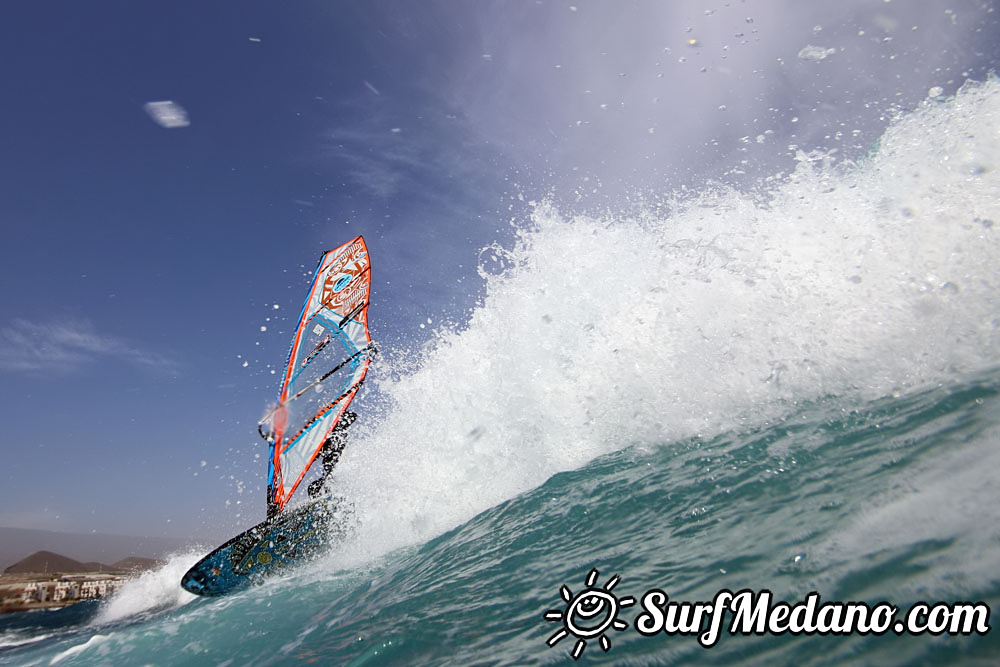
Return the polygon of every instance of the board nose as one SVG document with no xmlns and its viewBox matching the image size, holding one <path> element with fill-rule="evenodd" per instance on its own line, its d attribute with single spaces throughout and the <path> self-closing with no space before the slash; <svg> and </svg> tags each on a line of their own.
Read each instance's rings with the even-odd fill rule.
<svg viewBox="0 0 1000 667">
<path fill-rule="evenodd" d="M 182 588 L 193 594 L 200 595 L 205 595 L 207 592 L 207 583 L 205 575 L 201 572 L 193 569 L 187 572 L 182 578 L 181 583 Z"/>
</svg>

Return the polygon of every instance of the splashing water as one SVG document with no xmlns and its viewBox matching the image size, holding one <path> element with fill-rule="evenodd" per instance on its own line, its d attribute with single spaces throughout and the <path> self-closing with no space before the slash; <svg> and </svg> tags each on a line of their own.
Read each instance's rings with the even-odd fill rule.
<svg viewBox="0 0 1000 667">
<path fill-rule="evenodd" d="M 930 101 L 889 128 L 875 151 L 857 164 L 833 165 L 829 156 L 801 154 L 796 170 L 756 195 L 712 187 L 692 198 L 649 201 L 641 215 L 625 218 L 563 217 L 552 203 L 540 203 L 505 260 L 509 270 L 488 277 L 487 296 L 462 330 L 441 332 L 415 372 L 381 386 L 393 404 L 375 428 L 347 451 L 334 483 L 360 508 L 362 544 L 392 548 L 428 539 L 502 500 L 542 484 L 547 477 L 627 445 L 648 445 L 763 425 L 806 403 L 832 395 L 859 402 L 954 378 L 996 363 L 1000 346 L 996 295 L 1000 280 L 1000 244 L 994 224 L 1000 212 L 1000 83 L 967 84 L 951 102 Z"/>
<path fill-rule="evenodd" d="M 800 153 L 797 169 L 748 193 L 714 186 L 692 196 L 650 198 L 637 215 L 567 216 L 552 202 L 539 203 L 497 273 L 487 274 L 487 294 L 462 329 L 442 330 L 408 370 L 380 383 L 381 413 L 349 446 L 331 484 L 356 507 L 351 540 L 293 575 L 221 600 L 190 600 L 175 584 L 193 556 L 177 556 L 166 568 L 128 586 L 87 624 L 26 644 L 22 634 L 0 650 L 0 662 L 13 664 L 204 663 L 274 664 L 291 662 L 465 664 L 485 659 L 514 664 L 565 658 L 566 648 L 545 645 L 554 628 L 542 615 L 560 603 L 560 585 L 578 586 L 591 567 L 622 578 L 615 591 L 632 596 L 659 585 L 677 599 L 708 600 L 720 588 L 769 588 L 789 600 L 813 590 L 835 600 L 982 600 L 997 605 L 997 486 L 992 474 L 998 436 L 998 285 L 1000 281 L 1000 81 L 966 85 L 952 100 L 936 96 L 892 125 L 869 155 L 855 163 L 836 164 L 830 155 Z M 710 651 L 685 638 L 638 636 L 630 612 L 627 629 L 611 637 L 610 659 L 640 661 L 821 663 L 825 661 L 953 663 L 964 658 L 986 662 L 998 649 L 993 637 L 727 637 Z"/>
</svg>

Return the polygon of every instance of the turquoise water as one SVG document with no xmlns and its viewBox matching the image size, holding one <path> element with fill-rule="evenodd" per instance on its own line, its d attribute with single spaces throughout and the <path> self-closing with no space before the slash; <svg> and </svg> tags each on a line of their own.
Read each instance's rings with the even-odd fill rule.
<svg viewBox="0 0 1000 667">
<path fill-rule="evenodd" d="M 891 602 L 901 607 L 917 601 L 1000 601 L 1000 530 L 996 507 L 980 501 L 995 495 L 1000 427 L 1000 372 L 991 372 L 969 380 L 855 407 L 833 399 L 805 407 L 773 425 L 747 432 L 614 452 L 485 511 L 464 524 L 420 546 L 390 554 L 367 566 L 333 574 L 330 561 L 309 566 L 294 577 L 224 599 L 196 599 L 183 605 L 101 623 L 90 613 L 41 641 L 0 651 L 3 664 L 282 664 L 318 660 L 326 664 L 520 664 L 570 662 L 571 638 L 550 647 L 545 642 L 561 624 L 543 619 L 546 610 L 563 607 L 559 586 L 582 590 L 588 570 L 598 568 L 601 583 L 618 573 L 617 596 L 638 595 L 656 586 L 678 600 L 710 600 L 718 589 L 768 588 L 778 597 L 795 601 L 816 590 L 824 600 Z M 999 636 L 748 637 L 724 634 L 717 646 L 704 650 L 694 637 L 641 636 L 633 629 L 638 608 L 620 612 L 629 629 L 611 632 L 609 652 L 589 644 L 580 660 L 651 664 L 835 664 L 986 664 L 1000 654 Z"/>
<path fill-rule="evenodd" d="M 513 248 L 493 248 L 481 257 L 486 296 L 460 328 L 439 330 L 421 351 L 385 351 L 371 420 L 359 429 L 331 481 L 355 509 L 348 541 L 286 578 L 222 599 L 197 599 L 178 588 L 181 575 L 203 552 L 177 554 L 166 567 L 131 583 L 101 606 L 0 618 L 0 665 L 508 664 L 571 663 L 577 636 L 546 643 L 567 625 L 567 598 L 620 577 L 612 592 L 622 602 L 658 588 L 676 602 L 708 602 L 721 590 L 767 590 L 793 604 L 815 591 L 824 602 L 889 602 L 904 611 L 917 601 L 996 605 L 1000 594 L 1000 395 L 1000 242 L 1000 84 L 967 85 L 953 100 L 934 99 L 892 124 L 863 164 L 834 164 L 829 156 L 802 156 L 795 171 L 750 194 L 714 187 L 686 198 L 653 198 L 631 214 L 567 217 L 551 202 L 538 202 Z M 613 614 L 623 625 L 587 642 L 579 661 L 633 664 L 991 664 L 1000 653 L 996 632 L 964 636 L 728 634 L 706 650 L 695 636 L 642 635 L 635 629 L 640 603 Z"/>
</svg>

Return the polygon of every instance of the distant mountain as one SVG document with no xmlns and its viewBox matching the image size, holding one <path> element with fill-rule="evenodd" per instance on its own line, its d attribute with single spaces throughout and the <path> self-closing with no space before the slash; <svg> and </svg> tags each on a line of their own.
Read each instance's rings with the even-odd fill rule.
<svg viewBox="0 0 1000 667">
<path fill-rule="evenodd" d="M 98 563 L 82 563 L 73 559 L 45 550 L 37 552 L 6 568 L 3 574 L 46 573 L 61 573 L 66 574 L 105 571 L 111 569 Z"/>
<path fill-rule="evenodd" d="M 131 557 L 120 560 L 111 565 L 94 562 L 82 563 L 66 556 L 43 550 L 35 553 L 8 567 L 4 571 L 4 575 L 19 574 L 48 573 L 70 574 L 85 573 L 136 574 L 160 565 L 162 561 L 139 557 Z"/>
<path fill-rule="evenodd" d="M 172 553 L 179 552 L 198 541 L 168 538 L 150 538 L 131 536 L 96 534 L 79 534 L 27 529 L 0 527 L 0 569 L 6 568 L 39 551 L 47 551 L 56 554 L 70 554 L 84 564 L 88 562 L 113 563 L 138 555 L 149 558 L 163 558 Z"/>
</svg>

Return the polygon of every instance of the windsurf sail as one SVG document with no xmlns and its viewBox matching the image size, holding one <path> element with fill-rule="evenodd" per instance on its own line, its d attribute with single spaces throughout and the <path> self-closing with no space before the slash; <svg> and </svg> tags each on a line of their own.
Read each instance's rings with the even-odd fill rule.
<svg viewBox="0 0 1000 667">
<path fill-rule="evenodd" d="M 324 254 L 320 259 L 304 306 L 294 333 L 277 405 L 261 423 L 261 433 L 270 441 L 267 500 L 269 516 L 284 509 L 315 459 L 326 439 L 357 394 L 375 351 L 369 334 L 368 315 L 371 278 L 369 255 L 363 237 L 359 237 Z"/>
</svg>

